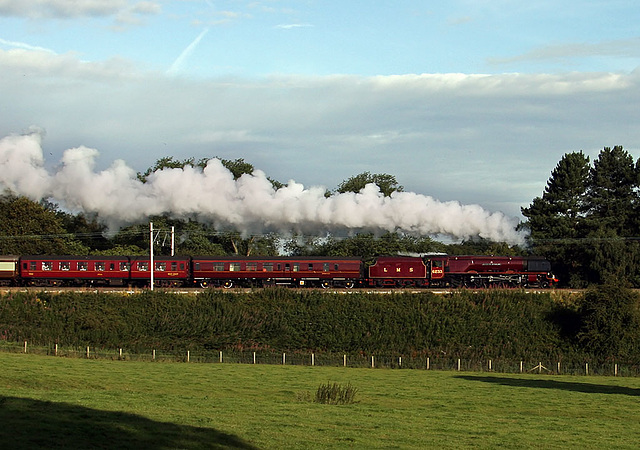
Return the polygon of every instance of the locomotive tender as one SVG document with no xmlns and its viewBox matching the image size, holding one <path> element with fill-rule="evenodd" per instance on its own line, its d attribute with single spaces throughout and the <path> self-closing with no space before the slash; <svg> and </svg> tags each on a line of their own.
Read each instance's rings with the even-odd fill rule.
<svg viewBox="0 0 640 450">
<path fill-rule="evenodd" d="M 180 257 L 158 256 L 154 257 L 154 287 L 259 287 L 281 285 L 304 287 L 342 287 L 346 288 L 363 287 L 463 287 L 476 288 L 499 287 L 554 287 L 558 281 L 552 274 L 549 261 L 538 257 L 425 255 L 427 256 L 380 256 L 370 261 L 359 258 L 337 257 L 228 257 L 206 256 Z M 120 286 L 147 287 L 150 282 L 150 258 L 146 256 L 0 256 L 0 284 L 19 286 Z"/>
</svg>

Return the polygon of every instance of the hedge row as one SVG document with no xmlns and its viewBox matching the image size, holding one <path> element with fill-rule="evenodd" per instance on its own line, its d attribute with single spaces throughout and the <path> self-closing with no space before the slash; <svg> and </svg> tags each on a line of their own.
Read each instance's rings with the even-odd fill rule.
<svg viewBox="0 0 640 450">
<path fill-rule="evenodd" d="M 577 335 L 580 320 L 576 303 L 555 300 L 551 293 L 535 294 L 513 291 L 460 292 L 448 295 L 398 293 L 387 295 L 368 294 L 355 291 L 349 293 L 301 292 L 279 288 L 239 294 L 214 290 L 196 295 L 182 295 L 156 291 L 130 295 L 90 293 L 11 293 L 0 297 L 0 340 L 18 342 L 26 340 L 35 345 L 91 346 L 98 348 L 124 348 L 130 351 L 146 351 L 150 348 L 169 351 L 196 350 L 243 350 L 304 351 L 367 354 L 379 353 L 432 356 L 444 355 L 468 359 L 500 358 L 527 359 L 549 358 L 557 360 L 587 356 L 589 349 L 581 345 Z"/>
</svg>

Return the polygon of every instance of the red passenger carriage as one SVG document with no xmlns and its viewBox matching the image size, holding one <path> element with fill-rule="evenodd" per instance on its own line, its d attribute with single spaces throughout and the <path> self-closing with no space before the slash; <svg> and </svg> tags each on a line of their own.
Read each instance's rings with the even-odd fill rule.
<svg viewBox="0 0 640 450">
<path fill-rule="evenodd" d="M 361 260 L 357 258 L 304 257 L 192 257 L 192 271 L 193 283 L 202 287 L 215 286 L 221 286 L 229 288 L 235 285 L 248 286 L 288 285 L 295 286 L 320 286 L 326 288 L 334 286 L 351 288 L 355 286 L 361 278 Z"/>
<path fill-rule="evenodd" d="M 42 286 L 89 285 L 111 285 L 118 286 L 127 285 L 129 278 L 129 257 L 123 256 L 40 256 L 23 256 L 20 260 L 20 269 L 22 281 L 25 285 Z"/>
<path fill-rule="evenodd" d="M 190 257 L 185 257 L 158 256 L 154 258 L 154 286 L 163 287 L 178 287 L 187 285 L 190 278 Z M 131 258 L 130 280 L 131 285 L 138 286 L 149 286 L 151 277 L 150 268 L 150 256 L 136 256 Z"/>
</svg>

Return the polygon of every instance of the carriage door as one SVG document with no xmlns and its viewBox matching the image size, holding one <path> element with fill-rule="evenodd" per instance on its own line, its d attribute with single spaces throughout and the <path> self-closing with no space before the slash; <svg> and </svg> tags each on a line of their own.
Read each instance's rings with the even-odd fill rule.
<svg viewBox="0 0 640 450">
<path fill-rule="evenodd" d="M 431 279 L 434 280 L 440 279 L 444 278 L 444 260 L 440 259 L 432 259 L 431 262 Z"/>
</svg>

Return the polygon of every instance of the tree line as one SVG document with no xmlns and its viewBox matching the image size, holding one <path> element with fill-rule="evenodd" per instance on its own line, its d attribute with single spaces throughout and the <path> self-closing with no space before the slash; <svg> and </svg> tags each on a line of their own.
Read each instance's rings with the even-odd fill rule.
<svg viewBox="0 0 640 450">
<path fill-rule="evenodd" d="M 582 151 L 565 154 L 553 170 L 542 195 L 534 199 L 530 206 L 522 208 L 522 214 L 528 219 L 520 226 L 530 231 L 528 243 L 532 252 L 546 257 L 551 261 L 556 273 L 566 286 L 579 288 L 594 284 L 602 284 L 610 280 L 616 280 L 634 287 L 640 287 L 640 160 L 636 161 L 622 146 L 604 148 L 593 162 Z"/>
</svg>

